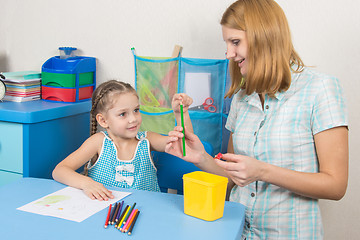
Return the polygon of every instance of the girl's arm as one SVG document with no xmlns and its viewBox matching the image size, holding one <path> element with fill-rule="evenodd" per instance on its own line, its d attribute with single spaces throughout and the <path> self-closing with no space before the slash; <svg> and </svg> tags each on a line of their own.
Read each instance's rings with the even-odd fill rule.
<svg viewBox="0 0 360 240">
<path fill-rule="evenodd" d="M 263 162 L 250 157 L 240 155 L 228 154 L 224 154 L 223 157 L 226 161 L 215 160 L 218 165 L 224 169 L 237 185 L 244 186 L 254 181 L 260 180 L 266 182 L 288 189 L 288 190 L 303 196 L 318 199 L 325 199 L 340 200 L 344 195 L 346 191 L 348 178 L 348 129 L 345 127 L 336 127 L 319 133 L 314 136 L 315 143 L 319 164 L 319 173 L 314 173 L 300 172 L 283 168 Z"/>
<path fill-rule="evenodd" d="M 187 131 L 189 131 L 193 132 L 193 128 L 189 114 L 188 109 L 189 107 L 193 102 L 192 98 L 187 95 L 187 94 L 184 93 L 174 94 L 172 101 L 172 108 L 174 112 L 175 118 L 178 126 L 181 126 L 181 117 L 180 104 L 184 105 L 183 106 L 184 125 Z"/>
<path fill-rule="evenodd" d="M 147 139 L 148 139 L 150 143 L 151 151 L 155 151 L 164 152 L 165 150 L 166 145 L 170 142 L 170 137 L 165 135 L 163 135 L 153 132 L 148 131 L 147 134 Z"/>
<path fill-rule="evenodd" d="M 182 153 L 182 141 L 183 135 L 181 126 L 176 126 L 173 131 L 169 132 L 169 137 L 170 142 L 166 146 L 165 152 L 176 156 L 188 162 L 191 162 L 204 171 L 211 173 L 228 177 L 225 171 L 215 163 L 213 156 L 211 156 L 206 152 L 202 143 L 196 135 L 191 132 L 186 130 L 185 132 L 186 154 L 185 158 Z"/>
<path fill-rule="evenodd" d="M 183 106 L 184 125 L 185 125 L 187 131 L 189 131 L 193 132 L 193 129 L 191 121 L 188 110 L 188 108 L 192 103 L 193 102 L 192 98 L 187 95 L 184 93 L 174 94 L 172 101 L 172 108 L 178 125 L 181 125 L 181 117 L 180 104 L 184 105 Z M 165 151 L 165 148 L 168 143 L 171 142 L 171 137 L 162 135 L 154 132 L 147 132 L 147 137 L 150 143 L 151 149 L 152 150 L 163 152 Z"/>
<path fill-rule="evenodd" d="M 107 190 L 102 184 L 97 182 L 93 180 L 89 177 L 78 173 L 75 171 L 78 169 L 90 160 L 95 154 L 100 153 L 99 146 L 101 150 L 102 143 L 104 136 L 100 133 L 96 133 L 87 139 L 77 150 L 72 153 L 57 165 L 53 171 L 52 175 L 55 180 L 62 183 L 75 188 L 81 189 L 92 199 L 104 200 L 108 200 L 108 198 L 113 198 L 111 191 Z"/>
</svg>

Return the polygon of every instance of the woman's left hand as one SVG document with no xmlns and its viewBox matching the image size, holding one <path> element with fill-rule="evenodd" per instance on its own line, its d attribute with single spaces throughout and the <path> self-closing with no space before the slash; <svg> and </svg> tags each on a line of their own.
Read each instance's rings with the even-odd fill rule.
<svg viewBox="0 0 360 240">
<path fill-rule="evenodd" d="M 227 153 L 222 155 L 222 160 L 215 158 L 215 163 L 223 169 L 236 185 L 243 187 L 257 180 L 261 180 L 262 168 L 264 163 L 256 159 L 247 156 L 229 153 Z"/>
</svg>

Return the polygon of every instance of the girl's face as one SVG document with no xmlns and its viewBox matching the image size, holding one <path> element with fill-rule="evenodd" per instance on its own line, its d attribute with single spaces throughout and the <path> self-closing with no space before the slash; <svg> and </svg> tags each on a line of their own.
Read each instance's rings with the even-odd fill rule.
<svg viewBox="0 0 360 240">
<path fill-rule="evenodd" d="M 230 60 L 231 59 L 236 62 L 237 62 L 243 76 L 246 76 L 247 68 L 247 51 L 248 47 L 246 33 L 245 31 L 229 28 L 225 26 L 222 26 L 222 28 L 223 38 L 226 44 L 227 48 L 226 58 Z"/>
<path fill-rule="evenodd" d="M 104 116 L 104 121 L 105 125 L 103 127 L 107 129 L 112 134 L 117 137 L 126 139 L 135 137 L 141 125 L 142 119 L 139 108 L 139 101 L 137 96 L 133 93 L 122 93 L 114 96 L 113 105 L 107 112 Z"/>
</svg>

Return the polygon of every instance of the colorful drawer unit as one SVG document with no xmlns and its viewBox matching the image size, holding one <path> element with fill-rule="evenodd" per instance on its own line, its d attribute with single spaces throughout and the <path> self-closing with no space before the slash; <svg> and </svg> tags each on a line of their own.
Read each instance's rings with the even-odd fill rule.
<svg viewBox="0 0 360 240">
<path fill-rule="evenodd" d="M 92 57 L 85 57 L 81 56 L 71 57 L 64 59 L 60 58 L 60 56 L 56 56 L 47 60 L 42 67 L 42 99 L 50 101 L 75 102 L 91 99 L 92 93 L 96 86 L 96 59 Z"/>
<path fill-rule="evenodd" d="M 52 102 L 40 100 L 25 102 L 0 102 L 0 186 L 22 177 L 28 177 L 51 178 L 52 171 L 56 165 L 58 163 L 75 150 L 89 137 L 91 101 L 83 101 L 74 103 Z"/>
</svg>

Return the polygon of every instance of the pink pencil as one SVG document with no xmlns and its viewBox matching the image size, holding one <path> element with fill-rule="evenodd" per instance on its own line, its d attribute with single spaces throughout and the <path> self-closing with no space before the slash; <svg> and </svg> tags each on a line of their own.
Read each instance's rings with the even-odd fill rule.
<svg viewBox="0 0 360 240">
<path fill-rule="evenodd" d="M 126 223 L 123 228 L 122 232 L 127 232 L 129 226 L 132 221 L 132 219 L 133 219 L 135 215 L 138 210 L 139 209 L 134 209 L 128 219 Z"/>
</svg>

